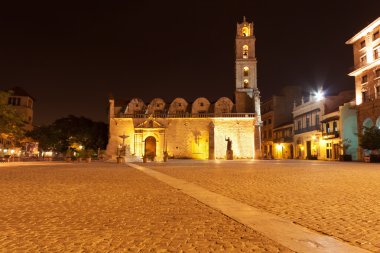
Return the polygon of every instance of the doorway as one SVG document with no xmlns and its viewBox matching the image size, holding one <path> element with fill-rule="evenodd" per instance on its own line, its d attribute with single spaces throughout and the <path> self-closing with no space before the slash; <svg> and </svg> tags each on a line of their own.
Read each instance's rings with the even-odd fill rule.
<svg viewBox="0 0 380 253">
<path fill-rule="evenodd" d="M 311 159 L 312 158 L 311 149 L 311 141 L 306 141 L 307 156 L 307 159 Z"/>
<path fill-rule="evenodd" d="M 152 136 L 150 136 L 145 139 L 145 156 L 150 160 L 154 160 L 154 159 L 156 155 L 156 139 Z"/>
</svg>

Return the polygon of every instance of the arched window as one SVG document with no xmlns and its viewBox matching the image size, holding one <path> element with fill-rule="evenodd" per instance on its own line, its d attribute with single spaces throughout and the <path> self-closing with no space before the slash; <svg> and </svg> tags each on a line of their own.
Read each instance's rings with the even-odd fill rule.
<svg viewBox="0 0 380 253">
<path fill-rule="evenodd" d="M 244 88 L 248 88 L 249 84 L 248 78 L 247 80 L 246 78 L 243 82 L 244 86 Z"/>
<path fill-rule="evenodd" d="M 243 68 L 244 76 L 249 76 L 249 68 L 248 67 L 245 67 Z"/>
<path fill-rule="evenodd" d="M 370 118 L 366 118 L 363 122 L 363 134 L 365 133 L 366 129 L 367 128 L 371 128 L 373 126 L 373 122 Z"/>
<path fill-rule="evenodd" d="M 242 30 L 242 36 L 244 36 L 245 37 L 250 35 L 249 32 L 249 28 L 247 27 L 243 27 Z"/>
<path fill-rule="evenodd" d="M 248 58 L 248 45 L 244 45 L 243 48 L 243 58 L 246 59 Z"/>
</svg>

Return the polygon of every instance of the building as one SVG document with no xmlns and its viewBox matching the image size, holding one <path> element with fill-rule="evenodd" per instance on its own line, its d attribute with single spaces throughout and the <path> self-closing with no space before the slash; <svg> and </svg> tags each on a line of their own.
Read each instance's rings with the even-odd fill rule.
<svg viewBox="0 0 380 253">
<path fill-rule="evenodd" d="M 107 149 L 107 155 L 112 158 L 119 156 L 138 159 L 144 157 L 153 160 L 163 160 L 167 156 L 175 158 L 210 159 L 226 159 L 227 140 L 232 140 L 233 158 L 253 158 L 260 155 L 260 108 L 259 91 L 257 87 L 257 62 L 255 52 L 255 43 L 254 26 L 244 18 L 243 22 L 237 24 L 237 31 L 235 40 L 236 48 L 236 60 L 235 69 L 236 77 L 234 102 L 229 98 L 223 97 L 212 103 L 204 97 L 200 97 L 191 103 L 182 98 L 177 98 L 169 103 L 160 98 L 156 98 L 146 105 L 140 98 L 133 98 L 127 101 L 110 98 L 109 103 L 109 118 L 110 134 Z"/>
<path fill-rule="evenodd" d="M 353 46 L 354 66 L 352 71 L 348 75 L 355 78 L 355 88 L 357 111 L 358 115 L 357 120 L 359 134 L 363 132 L 364 127 L 370 127 L 375 126 L 380 127 L 380 17 L 374 21 L 351 38 L 345 43 Z M 363 152 L 359 151 L 359 159 L 363 159 Z"/>
<path fill-rule="evenodd" d="M 340 131 L 342 128 L 339 106 L 349 102 L 354 98 L 354 91 L 343 91 L 335 96 L 329 96 L 323 97 L 318 94 L 310 96 L 306 98 L 302 97 L 300 104 L 295 103 L 293 111 L 294 125 L 294 134 L 295 158 L 302 159 L 318 159 L 337 160 L 342 153 L 341 147 L 342 141 Z"/>
<path fill-rule="evenodd" d="M 33 129 L 33 107 L 35 99 L 23 89 L 20 87 L 14 87 L 5 91 L 10 92 L 10 96 L 8 98 L 7 104 L 11 106 L 16 110 L 18 114 L 22 115 L 25 119 L 25 127 L 24 125 L 25 130 L 29 131 Z M 37 144 L 33 142 L 25 142 L 25 147 L 14 147 L 12 143 L 6 134 L 0 132 L 0 155 L 7 155 L 16 154 L 17 156 L 28 153 L 33 153 L 37 146 Z"/>
<path fill-rule="evenodd" d="M 273 129 L 273 145 L 274 143 L 273 157 L 276 159 L 293 159 L 294 157 L 294 151 L 293 138 L 294 134 L 293 127 L 293 122 L 287 122 Z"/>
<path fill-rule="evenodd" d="M 264 158 L 275 158 L 273 147 L 274 149 L 274 136 L 273 132 L 275 128 L 279 126 L 292 121 L 292 98 L 288 96 L 282 96 L 274 95 L 269 99 L 263 102 L 261 106 L 262 117 L 262 127 L 261 131 L 262 137 L 262 150 Z"/>
</svg>

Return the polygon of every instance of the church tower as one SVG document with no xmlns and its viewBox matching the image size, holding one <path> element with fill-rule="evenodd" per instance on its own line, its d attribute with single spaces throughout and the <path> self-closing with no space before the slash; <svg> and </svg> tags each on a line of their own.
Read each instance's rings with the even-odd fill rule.
<svg viewBox="0 0 380 253">
<path fill-rule="evenodd" d="M 253 22 L 250 23 L 246 21 L 246 19 L 244 16 L 243 22 L 237 24 L 237 30 L 235 42 L 235 55 L 236 63 L 235 61 L 236 84 L 236 92 L 241 92 L 247 94 L 252 100 L 254 88 L 257 88 L 257 64 L 255 52 L 255 43 L 256 39 L 254 35 L 254 27 Z"/>
</svg>

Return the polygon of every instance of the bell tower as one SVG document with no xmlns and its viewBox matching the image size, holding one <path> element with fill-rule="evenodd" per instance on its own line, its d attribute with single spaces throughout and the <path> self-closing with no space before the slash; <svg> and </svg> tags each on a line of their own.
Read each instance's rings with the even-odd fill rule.
<svg viewBox="0 0 380 253">
<path fill-rule="evenodd" d="M 237 30 L 235 42 L 235 55 L 236 63 L 235 61 L 236 84 L 236 92 L 241 92 L 246 93 L 252 100 L 254 88 L 257 88 L 257 64 L 255 52 L 255 43 L 256 39 L 254 35 L 254 27 L 253 22 L 247 22 L 244 16 L 243 22 L 237 24 Z"/>
</svg>

